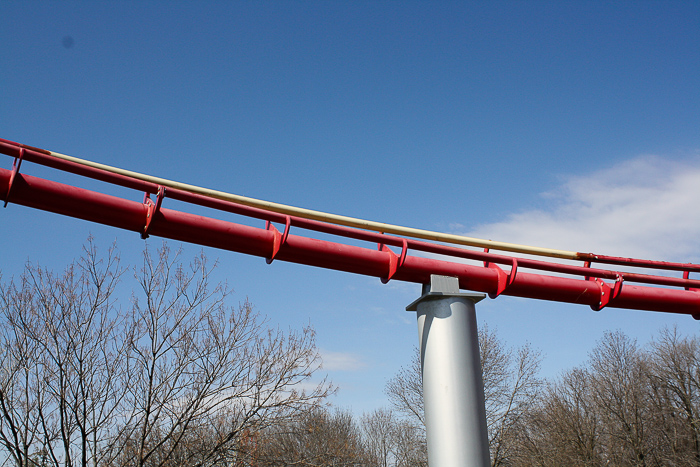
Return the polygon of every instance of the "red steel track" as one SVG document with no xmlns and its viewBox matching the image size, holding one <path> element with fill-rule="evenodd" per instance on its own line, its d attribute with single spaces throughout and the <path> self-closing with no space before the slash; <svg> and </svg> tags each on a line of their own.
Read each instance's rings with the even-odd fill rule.
<svg viewBox="0 0 700 467">
<path fill-rule="evenodd" d="M 137 232 L 144 237 L 151 235 L 267 258 L 268 262 L 285 261 L 377 277 L 384 281 L 395 280 L 429 284 L 431 274 L 458 277 L 461 289 L 488 293 L 493 298 L 501 294 L 513 296 L 587 305 L 596 310 L 608 307 L 689 314 L 700 318 L 700 280 L 689 279 L 690 272 L 700 272 L 700 265 L 644 260 L 579 253 L 575 254 L 581 265 L 562 264 L 544 260 L 511 256 L 389 235 L 266 210 L 162 185 L 53 157 L 52 152 L 0 139 L 0 152 L 15 158 L 12 170 L 0 169 L 0 200 Z M 146 193 L 143 202 L 133 201 L 20 173 L 21 161 L 29 161 Z M 166 208 L 168 198 L 265 221 L 264 227 L 254 227 Z M 674 271 L 683 277 L 671 277 L 593 268 L 590 262 Z M 330 241 L 299 235 L 306 231 L 315 231 L 336 236 L 339 241 Z M 343 238 L 371 242 L 371 248 L 343 243 Z"/>
</svg>

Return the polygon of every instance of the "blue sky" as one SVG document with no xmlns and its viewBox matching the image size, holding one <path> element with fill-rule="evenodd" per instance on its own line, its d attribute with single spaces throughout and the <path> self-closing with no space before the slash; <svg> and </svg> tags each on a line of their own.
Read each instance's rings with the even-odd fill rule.
<svg viewBox="0 0 700 467">
<path fill-rule="evenodd" d="M 0 137 L 178 181 L 302 207 L 407 226 L 562 249 L 678 261 L 699 261 L 700 133 L 700 2 L 154 2 L 4 1 L 0 3 Z M 417 336 L 415 317 L 403 309 L 420 294 L 420 286 L 373 279 L 216 251 L 206 253 L 219 261 L 218 278 L 228 280 L 240 301 L 247 296 L 273 325 L 298 327 L 312 323 L 330 375 L 341 389 L 335 403 L 359 412 L 384 406 L 383 383 L 409 361 Z M 581 363 L 605 330 L 621 329 L 645 343 L 661 326 L 677 324 L 691 333 L 700 325 L 689 317 L 608 309 L 596 314 L 585 307 L 501 297 L 478 304 L 478 317 L 511 346 L 529 342 L 544 353 L 543 375 L 552 376 Z M 11 205 L 0 213 L 0 267 L 5 278 L 19 274 L 26 260 L 60 268 L 77 255 L 90 232 L 104 249 L 116 239 L 125 262 L 137 260 L 144 244 L 137 235 Z M 83 182 L 25 164 L 22 172 L 63 181 Z M 185 258 L 200 248 L 184 245 Z M 12 160 L 0 158 L 1 167 L 10 168 Z"/>
</svg>

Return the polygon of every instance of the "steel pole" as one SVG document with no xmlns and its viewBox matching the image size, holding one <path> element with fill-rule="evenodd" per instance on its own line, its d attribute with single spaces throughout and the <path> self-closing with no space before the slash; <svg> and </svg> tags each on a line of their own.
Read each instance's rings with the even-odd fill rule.
<svg viewBox="0 0 700 467">
<path fill-rule="evenodd" d="M 417 311 L 419 338 L 429 465 L 433 467 L 489 467 L 490 463 L 483 382 L 480 361 L 475 308 L 475 303 L 484 298 L 484 294 L 460 293 L 458 278 L 432 275 L 430 284 L 423 284 L 423 295 L 407 307 L 407 311 Z"/>
</svg>

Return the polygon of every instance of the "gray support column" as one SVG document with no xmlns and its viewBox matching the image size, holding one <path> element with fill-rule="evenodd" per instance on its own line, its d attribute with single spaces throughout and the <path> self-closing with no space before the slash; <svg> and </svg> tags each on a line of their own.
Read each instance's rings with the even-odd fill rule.
<svg viewBox="0 0 700 467">
<path fill-rule="evenodd" d="M 459 293 L 458 278 L 432 275 L 430 284 L 423 285 L 423 295 L 406 308 L 417 313 L 424 400 L 424 406 L 428 448 L 429 467 L 490 467 L 483 384 L 480 361 L 476 322 L 475 303 L 484 298 L 485 294 Z"/>
</svg>

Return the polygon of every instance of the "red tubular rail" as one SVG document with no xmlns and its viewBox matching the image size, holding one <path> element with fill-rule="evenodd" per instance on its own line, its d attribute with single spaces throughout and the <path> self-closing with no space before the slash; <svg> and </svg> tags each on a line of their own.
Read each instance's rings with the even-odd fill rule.
<svg viewBox="0 0 700 467">
<path fill-rule="evenodd" d="M 13 203 L 61 214 L 136 232 L 142 232 L 148 211 L 147 206 L 141 203 L 21 174 L 15 179 L 10 199 Z M 150 231 L 152 235 L 268 258 L 273 252 L 276 232 L 173 210 L 162 208 L 155 214 Z M 390 272 L 393 252 L 370 249 L 289 234 L 275 259 L 383 278 Z M 611 294 L 612 289 L 608 285 L 591 280 L 584 280 L 519 272 L 502 294 L 508 295 L 583 304 L 598 308 L 605 293 Z M 428 283 L 431 273 L 459 277 L 461 288 L 494 294 L 498 292 L 501 279 L 498 269 L 408 255 L 395 273 L 392 279 L 420 283 Z M 693 314 L 700 314 L 700 296 L 694 291 L 625 285 L 609 303 L 611 307 Z M 11 172 L 0 168 L 0 186 L 8 186 Z"/>
<path fill-rule="evenodd" d="M 684 278 L 678 278 L 605 270 L 495 254 L 392 236 L 281 214 L 170 188 L 164 190 L 156 184 L 54 158 L 46 151 L 0 140 L 0 151 L 9 155 L 92 178 L 154 194 L 161 188 L 161 198 L 157 203 L 147 200 L 143 203 L 112 196 L 11 171 L 0 169 L 0 200 L 137 232 L 266 258 L 303 264 L 382 278 L 419 283 L 429 283 L 431 273 L 458 277 L 461 289 L 485 292 L 491 296 L 506 295 L 588 305 L 595 310 L 610 307 L 700 315 L 700 281 L 688 279 L 688 271 L 700 271 L 699 265 L 657 262 L 591 255 L 584 259 L 601 263 L 633 265 L 685 271 Z M 286 225 L 283 234 L 273 227 L 259 228 L 160 207 L 164 197 Z M 306 229 L 381 244 L 379 249 L 355 246 L 296 235 L 289 230 Z M 574 278 L 522 272 L 523 268 L 579 276 Z M 406 254 L 409 250 L 449 256 L 449 260 Z M 462 263 L 461 259 L 483 261 L 485 266 Z M 634 285 L 630 282 L 654 284 L 654 287 Z M 507 265 L 510 269 L 503 270 L 496 264 Z"/>
</svg>

